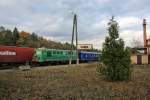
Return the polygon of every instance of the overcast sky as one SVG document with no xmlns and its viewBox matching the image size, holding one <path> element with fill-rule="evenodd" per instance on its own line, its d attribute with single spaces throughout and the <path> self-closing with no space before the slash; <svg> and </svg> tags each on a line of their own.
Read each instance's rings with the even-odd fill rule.
<svg viewBox="0 0 150 100">
<path fill-rule="evenodd" d="M 114 15 L 116 20 L 118 21 L 120 27 L 119 31 L 120 33 L 120 37 L 124 39 L 126 43 L 127 46 L 131 46 L 131 42 L 133 38 L 143 41 L 142 26 L 142 22 L 143 18 L 147 19 L 148 24 L 150 23 L 150 5 L 149 7 L 150 1 L 148 0 L 0 0 L 0 25 L 12 29 L 16 27 L 21 31 L 36 32 L 37 34 L 49 39 L 61 42 L 71 42 L 72 22 L 73 16 L 71 12 L 75 12 L 78 16 L 78 25 L 79 43 L 89 43 L 93 44 L 95 48 L 97 48 L 101 49 L 106 35 L 108 34 L 107 31 L 107 24 L 112 15 Z M 147 26 L 149 30 L 150 25 Z"/>
</svg>

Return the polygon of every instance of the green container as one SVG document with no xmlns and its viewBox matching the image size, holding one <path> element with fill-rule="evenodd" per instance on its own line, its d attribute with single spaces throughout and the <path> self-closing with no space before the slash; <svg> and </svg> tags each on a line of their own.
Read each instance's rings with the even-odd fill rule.
<svg viewBox="0 0 150 100">
<path fill-rule="evenodd" d="M 37 51 L 36 52 L 34 58 L 35 56 L 36 61 L 41 62 L 47 62 L 51 61 L 49 62 L 54 61 L 69 61 L 71 56 L 72 60 L 76 60 L 77 58 L 77 56 L 76 51 L 73 51 L 72 57 L 70 51 L 69 50 L 65 50 L 53 49 L 39 48 L 35 50 Z"/>
</svg>

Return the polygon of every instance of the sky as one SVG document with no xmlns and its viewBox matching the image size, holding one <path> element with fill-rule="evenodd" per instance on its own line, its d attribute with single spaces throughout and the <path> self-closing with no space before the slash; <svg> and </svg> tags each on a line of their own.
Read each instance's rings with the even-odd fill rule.
<svg viewBox="0 0 150 100">
<path fill-rule="evenodd" d="M 150 20 L 150 5 L 149 7 L 150 1 L 148 0 L 0 0 L 0 26 L 3 26 L 7 28 L 12 29 L 16 26 L 20 31 L 35 32 L 39 35 L 44 37 L 48 39 L 64 43 L 65 42 L 70 42 L 71 40 L 72 29 L 73 17 L 73 13 L 77 13 L 78 25 L 78 34 L 79 42 L 80 44 L 84 43 L 93 44 L 94 48 L 101 49 L 106 36 L 108 35 L 107 29 L 108 29 L 107 23 L 108 23 L 112 15 L 116 17 L 115 18 L 119 25 L 119 30 L 120 38 L 124 39 L 126 46 L 131 46 L 134 44 L 132 43 L 133 39 L 135 39 L 140 41 L 143 42 L 142 23 L 143 18 L 146 18 L 148 26 L 147 27 L 147 31 L 150 32 L 150 24 L 149 26 Z M 148 37 L 150 37 L 149 34 Z"/>
</svg>

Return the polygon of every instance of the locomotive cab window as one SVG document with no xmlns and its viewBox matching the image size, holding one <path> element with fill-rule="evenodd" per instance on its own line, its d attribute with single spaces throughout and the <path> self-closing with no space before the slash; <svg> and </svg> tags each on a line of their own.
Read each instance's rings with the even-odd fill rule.
<svg viewBox="0 0 150 100">
<path fill-rule="evenodd" d="M 61 56 L 63 53 L 63 51 L 60 51 Z"/>
<path fill-rule="evenodd" d="M 57 54 L 59 54 L 59 51 L 57 51 Z"/>
<path fill-rule="evenodd" d="M 53 54 L 56 54 L 56 51 L 53 51 Z"/>
<path fill-rule="evenodd" d="M 70 55 L 71 53 L 69 50 L 68 54 Z"/>
<path fill-rule="evenodd" d="M 52 55 L 51 51 L 48 51 L 47 54 L 47 56 L 52 56 Z"/>
</svg>

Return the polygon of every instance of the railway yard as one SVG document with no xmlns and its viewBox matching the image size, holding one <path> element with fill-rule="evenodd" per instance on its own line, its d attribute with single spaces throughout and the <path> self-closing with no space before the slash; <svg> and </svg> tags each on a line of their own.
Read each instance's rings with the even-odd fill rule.
<svg viewBox="0 0 150 100">
<path fill-rule="evenodd" d="M 112 82 L 105 80 L 103 76 L 97 73 L 97 69 L 98 63 L 91 63 L 89 64 L 84 64 L 68 66 L 67 65 L 55 66 L 52 67 L 48 66 L 42 68 L 42 67 L 31 68 L 30 70 L 23 71 L 16 69 L 18 70 L 1 70 L 0 73 L 0 96 L 1 100 L 68 100 L 101 100 L 99 99 L 106 100 L 149 100 L 150 98 L 150 67 L 146 66 L 134 66 L 133 68 L 133 72 L 130 80 L 119 82 L 121 81 L 116 82 Z"/>
<path fill-rule="evenodd" d="M 150 100 L 150 28 L 150 16 L 149 12 L 150 8 L 148 4 L 150 4 L 150 0 L 128 0 L 124 1 L 118 0 L 29 0 L 1 0 L 0 9 L 0 52 L 0 100 Z"/>
</svg>

